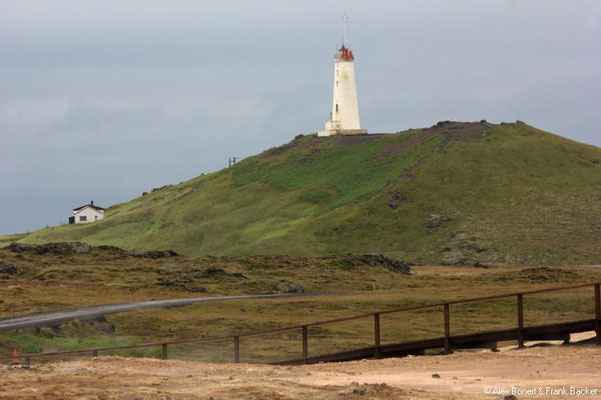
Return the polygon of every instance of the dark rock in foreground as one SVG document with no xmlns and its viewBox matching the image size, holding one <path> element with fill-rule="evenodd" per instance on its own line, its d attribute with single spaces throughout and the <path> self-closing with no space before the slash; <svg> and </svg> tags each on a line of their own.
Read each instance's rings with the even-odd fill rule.
<svg viewBox="0 0 601 400">
<path fill-rule="evenodd" d="M 275 291 L 276 291 L 280 293 L 303 293 L 306 291 L 305 290 L 301 285 L 291 281 L 283 280 L 274 287 Z"/>
<path fill-rule="evenodd" d="M 37 245 L 37 250 L 38 254 L 44 254 L 48 253 L 55 254 L 87 254 L 91 251 L 91 246 L 85 243 L 79 242 L 65 242 L 61 243 L 50 243 L 38 246 Z"/>
<path fill-rule="evenodd" d="M 162 258 L 176 257 L 180 255 L 179 254 L 172 250 L 157 250 L 155 251 L 149 251 L 139 254 L 135 254 L 135 256 L 145 258 L 149 258 L 153 259 Z"/>
<path fill-rule="evenodd" d="M 411 270 L 409 264 L 401 260 L 391 258 L 381 254 L 348 254 L 340 257 L 333 257 L 334 261 L 339 261 L 341 265 L 350 266 L 382 266 L 390 270 L 406 274 L 410 274 Z"/>
<path fill-rule="evenodd" d="M 0 260 L 0 273 L 4 273 L 10 275 L 17 275 L 21 274 L 21 273 L 17 267 L 11 264 L 7 264 Z"/>
<path fill-rule="evenodd" d="M 397 209 L 398 207 L 405 199 L 404 195 L 400 192 L 396 192 L 391 198 L 389 201 L 389 207 L 393 209 Z"/>
<path fill-rule="evenodd" d="M 427 227 L 429 228 L 433 228 L 437 227 L 441 225 L 449 220 L 449 218 L 441 215 L 435 214 L 433 214 L 429 216 L 427 223 Z"/>
<path fill-rule="evenodd" d="M 80 242 L 66 242 L 50 243 L 39 245 L 26 244 L 13 242 L 8 246 L 6 248 L 14 253 L 21 253 L 31 251 L 35 252 L 38 254 L 88 254 L 92 248 L 90 245 Z"/>
<path fill-rule="evenodd" d="M 5 248 L 17 254 L 28 252 L 34 252 L 41 255 L 48 254 L 68 255 L 73 254 L 88 254 L 94 250 L 97 250 L 114 254 L 135 256 L 136 257 L 156 259 L 161 258 L 177 257 L 179 254 L 172 250 L 157 250 L 140 253 L 133 253 L 115 246 L 106 245 L 102 245 L 94 247 L 82 242 L 66 242 L 48 243 L 40 245 L 18 243 L 14 242 Z"/>
</svg>

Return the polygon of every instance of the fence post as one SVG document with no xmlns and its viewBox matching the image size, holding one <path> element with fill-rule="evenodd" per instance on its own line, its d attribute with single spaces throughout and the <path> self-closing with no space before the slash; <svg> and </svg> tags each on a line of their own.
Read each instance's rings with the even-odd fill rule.
<svg viewBox="0 0 601 400">
<path fill-rule="evenodd" d="M 167 345 L 168 344 L 164 343 L 160 346 L 162 346 L 162 359 L 164 360 L 168 359 L 168 352 Z"/>
<path fill-rule="evenodd" d="M 234 339 L 234 361 L 235 363 L 239 363 L 240 361 L 240 354 L 239 345 L 240 341 L 239 340 L 239 336 L 235 336 Z"/>
<path fill-rule="evenodd" d="M 97 350 L 93 350 L 92 353 L 92 357 L 96 357 L 98 356 L 98 352 Z"/>
<path fill-rule="evenodd" d="M 596 317 L 595 326 L 597 342 L 597 345 L 601 345 L 601 288 L 599 283 L 595 285 L 595 311 Z"/>
<path fill-rule="evenodd" d="M 524 326 L 523 315 L 523 295 L 518 293 L 517 297 L 517 301 L 518 321 L 518 347 L 523 349 L 524 345 L 524 335 L 523 330 Z"/>
<path fill-rule="evenodd" d="M 30 356 L 26 356 L 25 359 L 25 365 L 29 366 L 31 364 L 31 360 Z"/>
<path fill-rule="evenodd" d="M 303 326 L 302 329 L 302 356 L 305 361 L 308 357 L 308 330 L 307 326 Z"/>
<path fill-rule="evenodd" d="M 374 338 L 375 350 L 374 354 L 375 358 L 379 358 L 381 357 L 380 346 L 380 315 L 381 314 L 378 313 L 374 314 Z"/>
<path fill-rule="evenodd" d="M 448 303 L 444 303 L 444 331 L 445 335 L 444 340 L 444 349 L 445 353 L 449 353 L 450 351 L 450 308 Z"/>
</svg>

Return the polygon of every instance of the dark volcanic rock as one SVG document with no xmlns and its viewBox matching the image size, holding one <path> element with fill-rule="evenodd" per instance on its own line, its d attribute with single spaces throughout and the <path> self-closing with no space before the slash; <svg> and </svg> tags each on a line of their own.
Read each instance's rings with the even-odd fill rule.
<svg viewBox="0 0 601 400">
<path fill-rule="evenodd" d="M 0 260 L 0 273 L 3 273 L 11 275 L 18 275 L 21 273 L 17 267 L 11 264 L 7 264 Z"/>
<path fill-rule="evenodd" d="M 160 286 L 169 287 L 182 289 L 188 292 L 197 293 L 201 293 L 206 292 L 206 288 L 199 286 L 195 284 L 194 280 L 188 277 L 183 277 L 172 279 L 168 277 L 160 277 L 156 283 Z"/>
<path fill-rule="evenodd" d="M 389 207 L 393 209 L 396 209 L 405 199 L 404 195 L 400 192 L 397 192 L 390 198 L 389 203 Z"/>
<path fill-rule="evenodd" d="M 37 252 L 40 254 L 44 254 L 48 253 L 53 254 L 87 254 L 91 251 L 91 246 L 85 243 L 79 242 L 62 242 L 60 243 L 50 243 L 37 246 Z"/>
<path fill-rule="evenodd" d="M 172 250 L 158 250 L 154 251 L 148 251 L 140 254 L 136 254 L 135 257 L 148 258 L 154 259 L 163 258 L 175 257 L 179 256 L 179 254 Z"/>
<path fill-rule="evenodd" d="M 12 252 L 15 253 L 22 253 L 26 251 L 32 250 L 36 250 L 38 246 L 27 244 L 25 244 L 13 242 L 9 246 L 5 247 Z"/>
<path fill-rule="evenodd" d="M 213 266 L 209 266 L 205 272 L 206 275 L 211 276 L 221 276 L 226 275 L 226 271 L 221 268 Z"/>
<path fill-rule="evenodd" d="M 85 243 L 79 242 L 59 242 L 57 243 L 49 243 L 41 245 L 37 245 L 18 243 L 12 243 L 6 248 L 14 253 L 22 253 L 28 251 L 34 251 L 40 254 L 87 254 L 91 251 L 91 246 Z"/>
<path fill-rule="evenodd" d="M 382 266 L 392 271 L 399 272 L 406 274 L 410 274 L 410 265 L 404 261 L 395 259 L 379 254 L 350 254 L 339 257 L 338 261 L 343 265 L 348 266 Z"/>
<path fill-rule="evenodd" d="M 429 228 L 433 228 L 437 227 L 441 225 L 449 220 L 449 218 L 438 214 L 433 214 L 431 215 L 430 215 L 427 221 L 427 227 Z"/>
<path fill-rule="evenodd" d="M 95 325 L 95 328 L 97 332 L 105 334 L 110 334 L 115 332 L 115 326 L 109 323 L 103 323 Z"/>
<path fill-rule="evenodd" d="M 84 242 L 65 242 L 49 243 L 38 245 L 18 243 L 14 242 L 5 248 L 15 253 L 21 253 L 31 251 L 41 255 L 48 254 L 57 254 L 61 255 L 76 254 L 87 254 L 94 250 L 105 251 L 114 254 L 126 255 L 130 254 L 128 251 L 115 246 L 103 245 L 93 247 Z"/>
<path fill-rule="evenodd" d="M 111 254 L 113 254 L 126 255 L 130 253 L 128 251 L 123 249 L 116 246 L 106 245 L 99 245 L 101 246 L 97 246 L 93 247 L 93 250 L 97 250 L 107 252 Z"/>
<path fill-rule="evenodd" d="M 274 286 L 274 290 L 281 293 L 304 293 L 305 291 L 303 287 L 299 284 L 290 281 L 284 280 Z"/>
</svg>

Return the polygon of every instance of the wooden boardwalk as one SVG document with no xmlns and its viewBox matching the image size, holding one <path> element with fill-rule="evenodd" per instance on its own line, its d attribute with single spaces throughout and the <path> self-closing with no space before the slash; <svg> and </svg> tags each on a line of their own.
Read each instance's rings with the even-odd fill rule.
<svg viewBox="0 0 601 400">
<path fill-rule="evenodd" d="M 424 355 L 426 350 L 445 348 L 445 337 L 436 338 L 368 347 L 323 355 L 285 361 L 276 364 L 283 365 L 290 365 L 311 364 L 323 362 L 337 362 L 371 358 L 400 357 L 410 355 Z M 555 340 L 562 340 L 569 343 L 570 334 L 595 330 L 596 322 L 595 318 L 581 321 L 527 327 L 523 329 L 524 341 Z M 449 350 L 460 349 L 487 348 L 496 350 L 498 341 L 518 340 L 519 329 L 506 329 L 504 330 L 492 331 L 470 334 L 449 336 L 448 340 L 449 344 Z"/>
</svg>

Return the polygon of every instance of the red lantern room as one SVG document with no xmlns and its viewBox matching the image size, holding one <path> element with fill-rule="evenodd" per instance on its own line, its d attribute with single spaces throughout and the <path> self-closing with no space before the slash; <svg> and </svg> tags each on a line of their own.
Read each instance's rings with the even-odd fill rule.
<svg viewBox="0 0 601 400">
<path fill-rule="evenodd" d="M 339 49 L 339 53 L 337 54 L 337 58 L 348 61 L 352 61 L 354 60 L 354 56 L 352 50 L 349 49 L 342 45 L 343 46 Z"/>
</svg>

